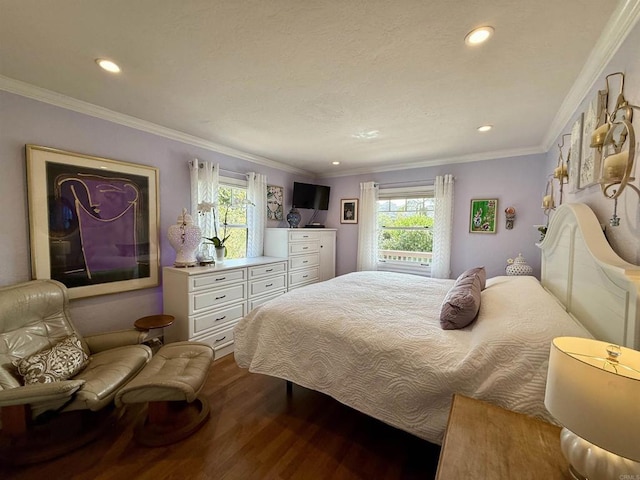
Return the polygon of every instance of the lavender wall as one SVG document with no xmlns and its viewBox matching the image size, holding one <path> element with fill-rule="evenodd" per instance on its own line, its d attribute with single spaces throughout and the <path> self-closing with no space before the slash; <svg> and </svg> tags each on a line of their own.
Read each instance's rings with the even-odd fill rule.
<svg viewBox="0 0 640 480">
<path fill-rule="evenodd" d="M 566 196 L 566 201 L 585 203 L 593 209 L 601 224 L 605 225 L 605 233 L 613 249 L 625 260 L 631 263 L 640 264 L 640 198 L 631 188 L 627 189 L 619 198 L 617 215 L 621 218 L 619 227 L 609 227 L 609 219 L 613 214 L 614 202 L 604 197 L 599 185 L 594 185 Z M 620 71 L 625 73 L 625 85 L 624 96 L 631 105 L 640 105 L 640 56 L 637 49 L 640 44 L 640 23 L 634 29 L 611 60 L 585 100 L 575 113 L 572 119 L 564 129 L 564 133 L 570 133 L 573 124 L 580 113 L 586 111 L 588 104 L 598 91 L 606 89 L 605 76 Z M 558 150 L 555 146 L 546 156 L 545 174 L 551 173 L 557 164 Z M 610 106 L 614 104 L 618 94 L 620 76 L 610 78 L 610 84 L 612 88 Z M 634 110 L 633 123 L 636 130 L 636 139 L 640 139 L 640 110 Z M 638 165 L 640 159 L 636 158 L 633 175 L 636 179 L 634 185 L 639 186 L 640 169 Z M 636 141 L 636 152 L 640 151 Z M 558 138 L 554 144 L 560 143 Z"/>
<path fill-rule="evenodd" d="M 166 238 L 167 229 L 175 221 L 182 208 L 189 206 L 190 188 L 187 161 L 195 157 L 220 163 L 221 168 L 238 172 L 253 171 L 266 174 L 269 184 L 285 186 L 285 202 L 290 202 L 293 181 L 311 181 L 306 177 L 255 164 L 175 141 L 9 93 L 0 91 L 0 159 L 2 170 L 0 177 L 0 193 L 4 207 L 0 211 L 0 266 L 0 286 L 30 280 L 28 205 L 26 191 L 25 144 L 34 144 L 101 157 L 158 167 L 159 171 L 161 266 L 172 265 L 175 255 Z M 71 304 L 72 317 L 82 333 L 87 334 L 131 327 L 138 317 L 162 312 L 162 291 L 159 287 L 97 297 L 73 300 Z M 270 227 L 285 227 L 287 222 L 268 222 Z"/>
<path fill-rule="evenodd" d="M 454 278 L 467 268 L 484 264 L 489 276 L 504 275 L 506 260 L 522 253 L 534 269 L 534 273 L 539 276 L 540 254 L 535 244 L 540 238 L 533 224 L 540 223 L 540 187 L 538 182 L 531 180 L 543 177 L 544 156 L 540 155 L 449 165 L 367 175 L 342 177 L 330 179 L 332 200 L 326 226 L 339 228 L 337 244 L 337 275 L 355 271 L 357 248 L 357 225 L 340 225 L 339 220 L 339 199 L 344 198 L 359 198 L 359 182 L 373 181 L 393 187 L 402 186 L 402 182 L 433 179 L 437 175 L 451 173 L 455 177 L 453 242 L 452 249 L 452 274 Z M 498 225 L 496 234 L 469 233 L 469 219 L 470 201 L 475 198 L 498 198 Z M 504 210 L 507 206 L 515 207 L 517 215 L 513 230 L 506 230 Z"/>
</svg>

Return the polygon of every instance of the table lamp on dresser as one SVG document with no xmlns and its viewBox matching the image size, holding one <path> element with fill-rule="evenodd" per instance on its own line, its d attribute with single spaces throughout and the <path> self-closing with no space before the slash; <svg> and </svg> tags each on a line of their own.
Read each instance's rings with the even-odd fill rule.
<svg viewBox="0 0 640 480">
<path fill-rule="evenodd" d="M 559 337 L 553 340 L 551 347 L 545 397 L 545 407 L 563 427 L 561 434 L 561 448 L 570 465 L 570 473 L 574 479 L 609 480 L 640 479 L 640 352 L 627 348 L 587 338 Z"/>
</svg>

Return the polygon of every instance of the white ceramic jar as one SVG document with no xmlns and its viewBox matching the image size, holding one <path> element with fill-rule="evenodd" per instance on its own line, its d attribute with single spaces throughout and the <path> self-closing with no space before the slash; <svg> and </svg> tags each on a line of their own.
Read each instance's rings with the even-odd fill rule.
<svg viewBox="0 0 640 480">
<path fill-rule="evenodd" d="M 182 213 L 178 218 L 176 224 L 170 226 L 167 235 L 169 242 L 176 252 L 176 259 L 174 263 L 174 267 L 189 267 L 197 265 L 198 261 L 196 257 L 196 254 L 202 238 L 201 228 L 194 224 L 191 217 L 184 208 Z"/>
<path fill-rule="evenodd" d="M 515 259 L 508 259 L 507 261 L 506 274 L 509 276 L 532 275 L 534 269 L 529 265 L 527 264 L 525 259 L 520 252 Z"/>
</svg>

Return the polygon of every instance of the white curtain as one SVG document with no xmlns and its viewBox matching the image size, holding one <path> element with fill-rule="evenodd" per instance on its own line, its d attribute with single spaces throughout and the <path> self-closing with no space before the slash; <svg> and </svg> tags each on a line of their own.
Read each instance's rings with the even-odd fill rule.
<svg viewBox="0 0 640 480">
<path fill-rule="evenodd" d="M 199 225 L 202 231 L 202 236 L 211 238 L 215 235 L 214 230 L 214 208 L 218 208 L 219 166 L 210 162 L 195 160 L 189 161 L 190 175 L 191 199 L 191 208 L 190 212 L 195 223 Z M 213 256 L 209 251 L 210 246 L 203 243 L 200 247 L 200 253 L 206 256 Z"/>
<path fill-rule="evenodd" d="M 436 278 L 449 278 L 451 272 L 450 267 L 451 259 L 453 216 L 453 203 L 454 177 L 450 174 L 435 177 L 434 192 L 435 205 L 434 218 L 433 241 L 431 273 L 431 277 Z"/>
<path fill-rule="evenodd" d="M 267 181 L 265 175 L 251 172 L 247 174 L 248 180 L 247 197 L 251 204 L 247 206 L 248 239 L 247 246 L 247 257 L 257 257 L 263 255 L 264 247 L 264 239 L 266 223 L 266 213 L 267 207 L 266 203 L 267 193 Z"/>
<path fill-rule="evenodd" d="M 377 270 L 378 254 L 377 235 L 378 235 L 377 214 L 378 185 L 373 182 L 364 182 L 360 184 L 360 204 L 358 238 L 357 267 L 357 271 L 370 270 Z"/>
</svg>

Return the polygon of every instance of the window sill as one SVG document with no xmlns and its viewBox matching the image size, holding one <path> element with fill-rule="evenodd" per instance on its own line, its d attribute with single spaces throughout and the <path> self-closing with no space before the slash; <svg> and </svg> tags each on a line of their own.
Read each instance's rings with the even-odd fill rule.
<svg viewBox="0 0 640 480">
<path fill-rule="evenodd" d="M 383 262 L 377 262 L 377 269 L 380 271 L 386 271 L 400 273 L 404 273 L 418 275 L 427 277 L 431 277 L 431 267 L 418 264 L 414 263 L 404 262 L 398 262 L 387 261 Z"/>
</svg>

